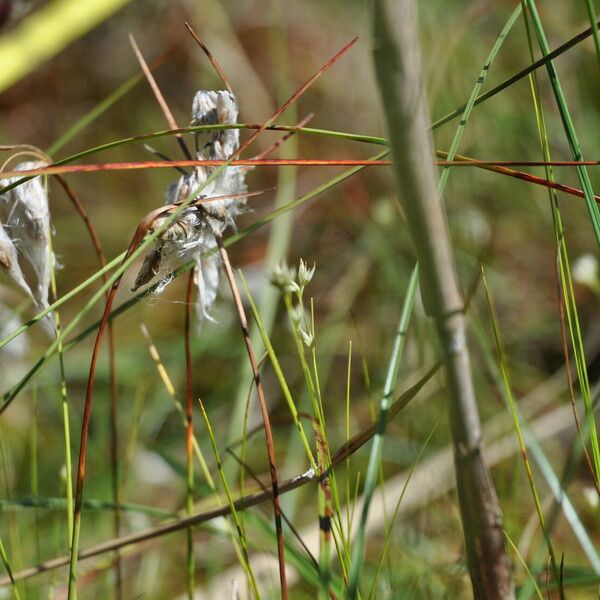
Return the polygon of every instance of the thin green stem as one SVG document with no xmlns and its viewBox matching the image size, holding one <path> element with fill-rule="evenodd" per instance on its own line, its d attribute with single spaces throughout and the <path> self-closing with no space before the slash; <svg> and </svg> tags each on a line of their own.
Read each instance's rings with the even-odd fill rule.
<svg viewBox="0 0 600 600">
<path fill-rule="evenodd" d="M 255 301 L 250 291 L 245 277 L 242 271 L 238 269 L 238 272 L 251 307 L 254 319 L 256 323 L 274 371 L 279 382 L 283 394 L 303 445 L 308 459 L 312 468 L 317 472 L 317 465 L 307 437 L 299 417 L 295 402 L 291 393 L 284 374 L 270 339 L 260 315 Z"/>
<path fill-rule="evenodd" d="M 554 63 L 549 61 L 546 66 L 562 122 L 574 161 L 582 161 L 583 157 L 568 106 Z M 597 242 L 600 246 L 600 210 L 596 203 L 592 186 L 587 170 L 584 166 L 578 166 L 577 170 L 583 191 L 589 215 Z M 538 39 L 539 46 L 544 56 L 548 55 L 550 51 L 541 20 L 534 0 L 525 0 L 530 12 L 535 32 Z"/>
<path fill-rule="evenodd" d="M 546 527 L 544 513 L 539 496 L 528 456 L 528 452 L 520 422 L 518 412 L 511 385 L 508 364 L 503 343 L 498 324 L 498 320 L 494 302 L 485 274 L 482 268 L 482 276 L 496 348 L 498 365 L 500 372 L 505 397 L 507 401 L 513 422 L 530 487 L 531 492 L 541 529 L 543 533 L 549 553 L 551 565 L 556 582 L 560 581 L 558 566 L 552 543 Z M 562 587 L 559 588 L 561 599 L 564 597 Z"/>
<path fill-rule="evenodd" d="M 394 340 L 392 351 L 389 359 L 386 378 L 380 405 L 380 412 L 378 420 L 377 432 L 373 439 L 363 492 L 364 497 L 359 526 L 352 550 L 348 588 L 348 598 L 356 598 L 358 594 L 358 584 L 363 562 L 367 520 L 371 501 L 376 487 L 380 460 L 386 431 L 388 411 L 397 381 L 402 356 L 406 340 L 407 331 L 413 306 L 416 290 L 418 286 L 418 266 L 415 266 L 410 278 Z"/>
</svg>

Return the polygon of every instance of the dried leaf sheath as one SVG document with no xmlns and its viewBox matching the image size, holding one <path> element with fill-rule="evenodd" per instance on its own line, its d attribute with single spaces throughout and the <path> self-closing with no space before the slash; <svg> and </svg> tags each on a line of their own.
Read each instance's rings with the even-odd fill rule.
<svg viewBox="0 0 600 600">
<path fill-rule="evenodd" d="M 199 323 L 206 319 L 212 320 L 210 313 L 216 299 L 219 281 L 219 256 L 213 252 L 217 246 L 215 236 L 220 235 L 230 226 L 234 225 L 236 216 L 245 210 L 245 198 L 235 194 L 245 194 L 247 189 L 244 181 L 245 171 L 242 167 L 225 167 L 217 177 L 204 188 L 200 199 L 228 196 L 221 200 L 191 206 L 156 240 L 154 249 L 147 254 L 133 286 L 134 291 L 154 278 L 166 275 L 170 263 L 174 260 L 195 260 L 197 264 L 196 283 L 198 290 L 197 312 Z M 237 122 L 238 108 L 236 97 L 228 91 L 199 91 L 194 98 L 192 108 L 192 125 L 203 124 L 230 124 Z M 199 133 L 196 137 L 196 155 L 198 160 L 226 160 L 239 149 L 239 129 L 226 129 Z M 167 206 L 177 205 L 203 186 L 216 167 L 202 167 L 197 167 L 189 174 L 184 175 L 167 189 L 165 200 Z M 149 231 L 160 227 L 164 222 L 167 213 L 160 213 L 151 225 Z"/>
</svg>

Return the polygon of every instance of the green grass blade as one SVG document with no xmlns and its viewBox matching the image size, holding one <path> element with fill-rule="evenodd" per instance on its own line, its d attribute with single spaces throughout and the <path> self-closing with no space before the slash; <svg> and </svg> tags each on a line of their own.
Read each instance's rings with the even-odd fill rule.
<svg viewBox="0 0 600 600">
<path fill-rule="evenodd" d="M 586 432 L 591 438 L 592 452 L 596 481 L 600 482 L 600 447 L 595 427 L 595 420 L 593 414 L 590 385 L 587 369 L 587 363 L 571 274 L 571 270 L 562 218 L 556 191 L 549 190 L 550 205 L 552 212 L 557 248 L 557 275 L 559 279 L 577 372 L 586 415 Z M 543 110 L 540 101 L 536 77 L 534 73 L 531 77 L 531 86 L 537 124 L 544 161 L 550 161 L 551 157 Z M 533 61 L 533 49 L 527 13 L 523 13 L 531 58 Z M 546 178 L 553 181 L 553 173 L 551 167 L 546 167 Z M 585 446 L 585 438 L 581 443 Z"/>
<path fill-rule="evenodd" d="M 277 356 L 260 315 L 255 301 L 250 291 L 246 280 L 241 270 L 238 271 L 256 323 L 268 356 L 280 385 L 283 394 L 303 445 L 308 459 L 312 468 L 317 472 L 317 466 L 306 433 L 300 420 L 296 406 Z"/>
<path fill-rule="evenodd" d="M 0 43 L 0 91 L 6 90 L 13 84 L 34 70 L 42 63 L 56 54 L 76 39 L 92 29 L 132 0 L 86 0 L 86 2 L 74 2 L 70 0 L 55 0 L 37 9 L 34 13 L 22 21 L 18 27 L 2 36 Z"/>
<path fill-rule="evenodd" d="M 465 107 L 448 152 L 447 160 L 451 161 L 455 159 L 464 131 L 466 125 L 491 66 L 504 42 L 521 13 L 522 8 L 519 4 L 514 10 L 510 16 L 492 47 L 488 56 L 482 68 L 478 78 Z M 441 196 L 446 185 L 450 167 L 444 167 L 441 172 L 438 187 L 438 191 Z"/>
<path fill-rule="evenodd" d="M 492 295 L 484 271 L 482 277 L 485 290 L 491 324 L 496 347 L 498 367 L 500 371 L 504 395 L 506 397 L 513 422 L 530 487 L 532 497 L 539 521 L 546 543 L 555 580 L 560 582 L 560 575 L 552 543 L 547 530 L 543 511 L 528 456 L 528 451 L 520 421 L 517 406 L 513 396 L 509 373 L 509 369 L 502 338 L 499 329 L 497 316 Z M 561 600 L 563 595 L 561 590 Z"/>
<path fill-rule="evenodd" d="M 528 581 L 530 582 L 534 589 L 536 593 L 539 600 L 545 600 L 538 585 L 536 579 L 529 568 L 526 562 L 519 552 L 518 548 L 510 537 L 505 530 L 504 534 L 509 546 L 516 556 L 519 562 L 525 571 L 528 577 Z"/>
<path fill-rule="evenodd" d="M 367 521 L 370 504 L 377 482 L 378 469 L 386 430 L 388 409 L 396 384 L 401 360 L 406 339 L 407 330 L 411 315 L 418 282 L 418 266 L 415 266 L 410 279 L 394 340 L 392 352 L 389 359 L 385 384 L 381 400 L 377 434 L 374 437 L 371 449 L 363 493 L 364 501 L 358 531 L 353 545 L 348 586 L 348 597 L 353 598 L 357 597 L 359 579 L 363 563 Z"/>
<path fill-rule="evenodd" d="M 522 79 L 533 73 L 538 69 L 558 57 L 571 48 L 585 40 L 592 34 L 592 29 L 588 28 L 570 39 L 562 45 L 533 63 L 528 67 L 508 78 L 487 92 L 478 96 L 474 104 L 477 105 L 489 99 L 505 89 L 513 85 Z M 436 120 L 432 126 L 433 130 L 463 114 L 466 105 L 463 105 L 450 113 Z"/>
<path fill-rule="evenodd" d="M 79 119 L 68 129 L 45 151 L 51 156 L 61 149 L 77 135 L 103 114 L 124 96 L 140 82 L 145 78 L 142 73 L 132 76 L 123 83 L 106 98 L 99 103 Z"/>
<path fill-rule="evenodd" d="M 413 474 L 425 450 L 435 431 L 436 425 L 429 434 L 424 442 L 419 449 L 418 453 L 410 467 L 404 484 L 401 491 L 393 513 L 387 527 L 384 545 L 378 561 L 376 570 L 367 600 L 374 598 L 375 589 L 391 540 L 393 528 L 400 506 Z"/>
<path fill-rule="evenodd" d="M 593 3 L 593 0 L 585 0 L 588 17 L 593 33 L 594 47 L 595 47 L 596 55 L 599 64 L 600 66 L 600 37 L 598 31 L 597 18 Z"/>
<path fill-rule="evenodd" d="M 583 157 L 567 103 L 554 63 L 550 60 L 546 66 L 570 149 L 574 160 L 581 161 Z M 586 168 L 578 165 L 577 170 L 584 194 L 586 203 L 596 239 L 600 246 L 600 210 L 595 200 L 592 185 Z M 530 12 L 534 28 L 542 54 L 546 56 L 550 52 L 546 37 L 536 5 L 535 0 L 525 0 Z"/>
<path fill-rule="evenodd" d="M 242 565 L 245 571 L 251 588 L 255 598 L 260 599 L 260 595 L 255 577 L 249 562 L 248 551 L 248 544 L 246 536 L 240 522 L 238 512 L 235 507 L 234 499 L 223 470 L 217 444 L 212 427 L 204 406 L 201 400 L 199 400 L 200 409 L 206 426 L 211 446 L 217 466 L 222 485 L 228 501 L 231 511 L 231 515 L 237 531 L 243 557 Z"/>
</svg>

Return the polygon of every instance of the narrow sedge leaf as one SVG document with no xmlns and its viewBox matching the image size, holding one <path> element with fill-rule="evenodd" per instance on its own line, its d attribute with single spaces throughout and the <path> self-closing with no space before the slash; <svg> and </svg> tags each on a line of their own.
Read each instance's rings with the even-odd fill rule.
<svg viewBox="0 0 600 600">
<path fill-rule="evenodd" d="M 374 438 L 369 459 L 364 489 L 364 501 L 359 526 L 352 550 L 348 588 L 349 597 L 355 597 L 358 590 L 358 584 L 364 557 L 367 521 L 371 500 L 376 487 L 378 471 L 386 429 L 389 405 L 396 385 L 408 327 L 418 284 L 418 266 L 415 266 L 410 278 L 394 340 L 393 348 L 388 364 L 387 374 L 380 406 L 380 414 L 378 420 L 377 432 Z"/>
<path fill-rule="evenodd" d="M 583 156 L 579 144 L 575 129 L 561 84 L 553 62 L 549 61 L 546 66 L 563 125 L 574 161 L 583 161 Z M 584 194 L 589 215 L 597 242 L 600 247 L 600 211 L 595 200 L 591 182 L 587 171 L 584 166 L 579 166 L 577 170 Z M 548 55 L 550 51 L 541 20 L 534 0 L 525 0 L 531 14 L 534 28 L 543 55 Z"/>
<path fill-rule="evenodd" d="M 525 467 L 531 492 L 541 529 L 544 535 L 550 559 L 552 570 L 556 581 L 560 580 L 559 573 L 553 546 L 546 527 L 544 513 L 535 482 L 528 456 L 528 452 L 518 413 L 518 409 L 512 391 L 512 386 L 510 381 L 509 370 L 503 343 L 498 324 L 497 315 L 494 303 L 485 273 L 482 267 L 482 278 L 486 294 L 489 314 L 498 357 L 498 367 L 500 371 L 503 389 L 513 421 Z"/>
</svg>

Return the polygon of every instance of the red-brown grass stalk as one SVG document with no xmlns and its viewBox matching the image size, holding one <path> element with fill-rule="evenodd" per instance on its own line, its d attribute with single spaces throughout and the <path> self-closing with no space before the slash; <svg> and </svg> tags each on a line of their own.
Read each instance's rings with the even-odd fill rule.
<svg viewBox="0 0 600 600">
<path fill-rule="evenodd" d="M 118 395 L 114 325 L 110 320 L 108 326 L 108 339 L 109 373 L 111 402 L 110 409 L 110 455 L 112 494 L 115 507 L 113 514 L 113 530 L 116 537 L 120 535 L 121 524 L 119 483 L 118 434 L 117 414 L 118 410 Z M 56 175 L 56 179 L 69 199 L 84 223 L 97 255 L 99 264 L 102 269 L 106 266 L 106 258 L 97 232 L 83 204 L 65 178 L 60 175 Z M 116 576 L 115 588 L 117 600 L 122 599 L 122 567 L 120 555 L 116 550 L 114 563 Z M 107 282 L 108 277 L 105 272 L 102 277 L 103 284 Z M 108 290 L 105 298 L 108 299 Z"/>
<path fill-rule="evenodd" d="M 334 167 L 341 166 L 391 166 L 390 160 L 354 159 L 290 159 L 257 158 L 240 160 L 184 160 L 98 163 L 85 165 L 66 165 L 52 166 L 24 171 L 7 171 L 0 174 L 0 179 L 18 176 L 51 175 L 55 174 L 149 169 L 164 168 L 205 166 L 214 167 L 227 165 L 252 167 L 263 166 L 279 167 L 286 166 Z M 588 161 L 584 163 L 573 161 L 483 161 L 463 156 L 454 161 L 435 161 L 436 166 L 469 167 L 480 168 L 579 197 L 585 197 L 581 189 L 555 182 L 532 174 L 512 169 L 506 165 L 535 167 L 548 166 L 568 167 L 580 165 L 592 165 L 600 166 L 600 161 Z M 274 145 L 267 149 L 271 152 L 278 146 Z M 437 155 L 446 155 L 444 151 L 437 151 Z M 600 196 L 595 195 L 596 202 L 600 202 Z M 291 131 L 299 131 L 302 129 L 294 129 Z M 286 138 L 279 141 L 283 142 Z"/>
<path fill-rule="evenodd" d="M 159 105 L 171 130 L 174 131 L 178 130 L 179 128 L 152 74 L 152 73 L 138 47 L 132 34 L 129 34 L 129 40 L 135 55 Z M 185 157 L 191 160 L 192 156 L 181 134 L 176 132 L 175 137 Z"/>
<path fill-rule="evenodd" d="M 205 54 L 210 62 L 222 81 L 226 88 L 230 93 L 233 93 L 233 90 L 226 76 L 224 71 L 214 56 L 203 41 L 200 38 L 188 22 L 185 22 L 185 26 L 193 38 L 197 43 Z"/>
<path fill-rule="evenodd" d="M 272 488 L 272 497 L 275 516 L 280 581 L 282 598 L 287 599 L 288 595 L 286 578 L 283 534 L 277 470 L 275 448 L 269 414 L 256 357 L 250 337 L 246 315 L 227 253 L 221 235 L 216 235 L 217 242 L 236 308 L 255 384 L 264 426 L 266 444 Z"/>
<path fill-rule="evenodd" d="M 122 273 L 115 281 L 108 294 L 93 348 L 88 378 L 82 423 L 74 513 L 73 539 L 69 580 L 69 600 L 75 591 L 76 579 L 76 568 L 84 481 L 88 438 L 96 370 L 100 347 L 118 287 L 123 275 Z M 341 58 L 359 39 L 355 38 L 335 55 L 312 77 L 290 96 L 261 127 L 256 130 L 225 164 L 231 164 L 231 160 L 237 156 L 251 144 L 253 140 L 309 88 L 312 83 Z M 278 542 L 278 550 L 280 570 L 280 579 L 282 586 L 282 597 L 287 598 L 287 588 L 285 580 L 285 565 L 283 539 L 280 516 L 276 466 L 274 460 L 270 460 L 271 473 L 273 486 L 273 502 L 275 510 L 275 519 Z M 123 260 L 123 265 L 140 244 L 156 219 L 160 216 L 181 209 L 181 205 L 172 205 L 151 211 L 139 224 Z M 261 408 L 266 425 L 268 418 L 266 403 L 262 401 Z M 269 427 L 271 446 L 268 450 L 274 459 L 274 447 L 272 443 L 272 434 Z"/>
</svg>

